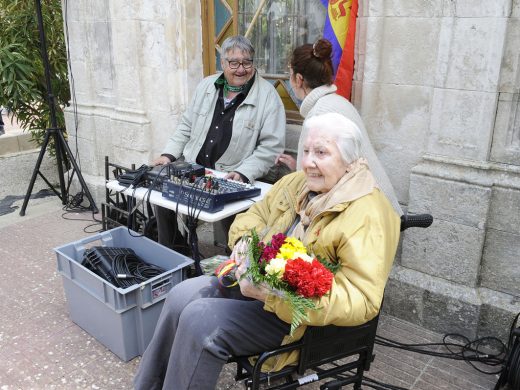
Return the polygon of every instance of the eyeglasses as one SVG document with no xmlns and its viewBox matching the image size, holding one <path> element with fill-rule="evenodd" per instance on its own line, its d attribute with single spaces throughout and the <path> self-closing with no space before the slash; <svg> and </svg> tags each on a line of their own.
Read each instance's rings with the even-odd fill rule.
<svg viewBox="0 0 520 390">
<path fill-rule="evenodd" d="M 233 69 L 237 69 L 242 65 L 244 69 L 250 69 L 253 65 L 253 60 L 251 59 L 245 59 L 241 61 L 232 60 L 228 60 L 226 59 L 230 68 Z"/>
</svg>

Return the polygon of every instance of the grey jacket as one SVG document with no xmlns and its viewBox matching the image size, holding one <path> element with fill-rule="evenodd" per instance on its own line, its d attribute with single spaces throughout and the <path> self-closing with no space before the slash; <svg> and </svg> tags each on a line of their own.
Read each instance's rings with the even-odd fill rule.
<svg viewBox="0 0 520 390">
<path fill-rule="evenodd" d="M 266 174 L 270 167 L 274 165 L 275 159 L 285 149 L 285 132 L 286 120 L 284 107 L 274 87 L 257 73 L 253 84 L 246 98 L 237 109 L 233 121 L 231 141 L 227 150 L 215 164 L 217 170 L 226 172 L 237 171 L 243 174 L 251 181 Z M 206 138 L 212 119 L 218 96 L 218 91 L 213 84 L 220 74 L 207 77 L 200 82 L 188 107 L 182 116 L 176 129 L 166 146 L 163 152 L 178 158 L 183 155 L 186 161 L 194 162 Z"/>
</svg>

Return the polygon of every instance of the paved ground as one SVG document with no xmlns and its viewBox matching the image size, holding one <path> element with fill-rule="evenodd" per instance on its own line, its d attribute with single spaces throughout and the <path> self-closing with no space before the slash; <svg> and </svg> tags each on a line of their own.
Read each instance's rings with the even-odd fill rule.
<svg viewBox="0 0 520 390">
<path fill-rule="evenodd" d="M 0 259 L 4 273 L 0 285 L 0 310 L 2 317 L 0 324 L 0 390 L 33 389 L 131 389 L 133 376 L 139 363 L 139 358 L 124 362 L 70 320 L 63 289 L 62 278 L 56 270 L 56 258 L 53 248 L 88 236 L 100 228 L 89 213 L 70 213 L 65 215 L 57 198 L 52 197 L 29 202 L 26 217 L 20 217 L 16 211 L 0 216 Z M 443 359 L 399 350 L 377 345 L 375 361 L 367 376 L 388 383 L 415 390 L 447 389 L 452 390 L 492 390 L 497 378 L 479 373 L 464 362 Z M 441 341 L 441 335 L 391 317 L 382 315 L 377 334 L 393 339 L 410 343 L 428 343 Z M 232 366 L 228 365 L 223 372 L 217 389 L 239 389 L 244 387 L 234 382 Z M 212 251 L 210 228 L 206 227 L 200 237 L 206 251 Z M 308 389 L 317 389 L 317 385 L 310 385 Z M 13 207 L 20 206 L 20 200 Z"/>
</svg>

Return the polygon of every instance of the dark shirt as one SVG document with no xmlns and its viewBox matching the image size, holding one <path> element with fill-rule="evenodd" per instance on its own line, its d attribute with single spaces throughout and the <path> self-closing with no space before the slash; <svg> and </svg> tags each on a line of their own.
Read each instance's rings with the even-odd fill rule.
<svg viewBox="0 0 520 390">
<path fill-rule="evenodd" d="M 215 83 L 215 88 L 219 89 L 218 97 L 215 108 L 212 120 L 206 139 L 199 152 L 196 162 L 201 165 L 213 169 L 215 168 L 215 164 L 227 149 L 230 143 L 234 116 L 237 109 L 246 97 L 254 81 L 254 77 L 250 80 L 242 91 L 226 106 L 224 99 L 224 84 L 223 86 L 224 75 L 222 74 Z"/>
</svg>

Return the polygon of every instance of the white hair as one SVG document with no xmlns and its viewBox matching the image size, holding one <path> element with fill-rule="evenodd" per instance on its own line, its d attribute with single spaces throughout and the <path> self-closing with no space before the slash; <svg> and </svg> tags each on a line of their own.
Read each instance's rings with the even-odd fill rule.
<svg viewBox="0 0 520 390">
<path fill-rule="evenodd" d="M 220 49 L 220 53 L 222 58 L 226 57 L 227 52 L 237 49 L 253 58 L 254 58 L 255 51 L 250 40 L 246 37 L 239 35 L 235 35 L 237 36 L 232 36 L 227 38 L 223 43 Z"/>
<path fill-rule="evenodd" d="M 360 146 L 361 142 L 361 131 L 355 123 L 341 114 L 331 112 L 310 117 L 306 121 L 306 125 L 309 130 L 314 129 L 318 129 L 326 131 L 335 141 L 342 157 L 345 163 L 349 164 L 363 156 L 361 154 L 361 150 Z"/>
</svg>

